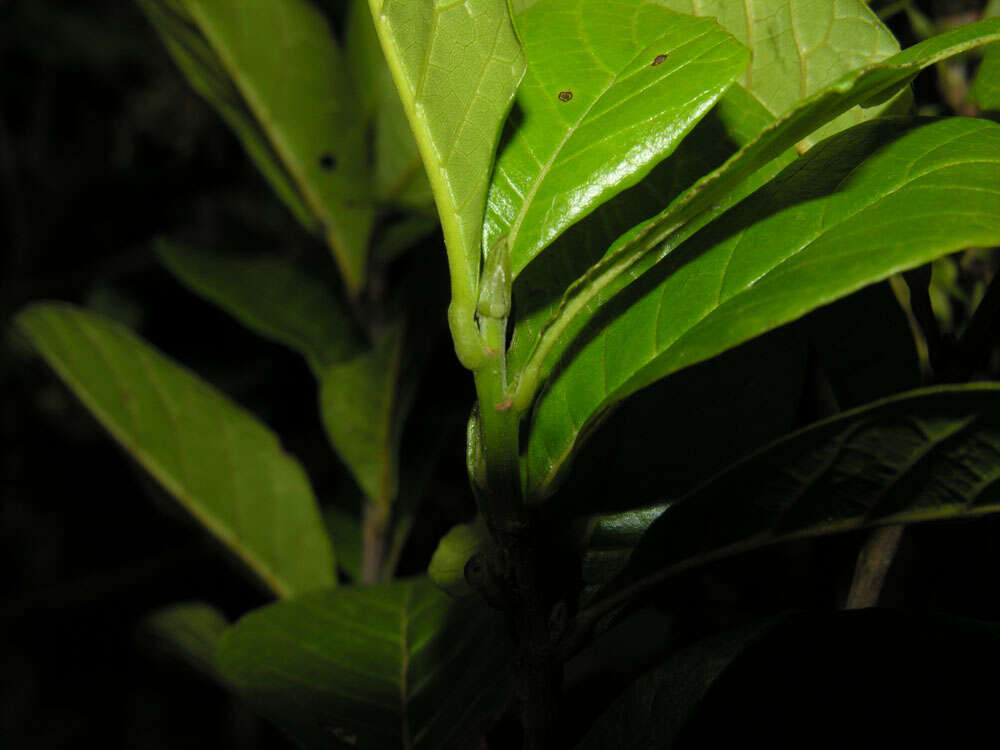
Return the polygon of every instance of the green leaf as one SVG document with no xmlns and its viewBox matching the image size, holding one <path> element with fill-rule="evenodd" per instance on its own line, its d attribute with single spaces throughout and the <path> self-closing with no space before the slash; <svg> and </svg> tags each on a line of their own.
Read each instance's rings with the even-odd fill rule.
<svg viewBox="0 0 1000 750">
<path fill-rule="evenodd" d="M 251 704 L 306 748 L 353 746 L 369 750 L 409 748 L 415 750 L 471 747 L 507 698 L 510 685 L 511 646 L 500 617 L 474 596 L 457 603 L 424 578 L 376 586 L 348 587 L 315 593 L 250 613 L 224 636 L 219 651 L 221 670 Z"/>
<path fill-rule="evenodd" d="M 772 618 L 704 639 L 673 654 L 661 665 L 639 677 L 604 712 L 579 746 L 579 750 L 617 750 L 624 747 L 664 749 L 672 747 L 680 731 L 701 703 L 715 681 L 749 648 L 780 623 Z"/>
<path fill-rule="evenodd" d="M 918 390 L 843 414 L 790 435 L 729 468 L 671 506 L 648 528 L 613 590 L 650 575 L 659 580 L 677 570 L 788 539 L 835 533 L 869 526 L 971 516 L 1000 511 L 1000 386 L 993 383 Z"/>
<path fill-rule="evenodd" d="M 677 249 L 609 307 L 559 371 L 536 408 L 529 445 L 528 488 L 537 498 L 546 495 L 551 481 L 575 449 L 578 439 L 603 410 L 648 384 L 806 314 L 813 309 L 898 272 L 971 245 L 989 246 L 1000 241 L 1000 126 L 989 122 L 955 118 L 941 121 L 881 120 L 859 125 L 818 145 L 721 222 L 716 222 Z"/>
<path fill-rule="evenodd" d="M 322 14 L 308 0 L 250 0 L 236 5 L 228 0 L 138 0 L 164 41 L 171 55 L 194 87 L 228 123 L 277 192 L 309 230 L 322 233 L 333 252 L 350 295 L 356 295 L 364 284 L 368 243 L 374 213 L 369 206 L 364 121 L 356 116 L 357 96 L 342 55 Z"/>
<path fill-rule="evenodd" d="M 320 389 L 320 408 L 324 426 L 332 445 L 347 465 L 367 497 L 387 512 L 398 491 L 398 457 L 402 415 L 398 405 L 402 336 L 398 328 L 390 328 L 374 348 L 349 359 L 330 365 L 319 373 Z"/>
<path fill-rule="evenodd" d="M 805 98 L 824 88 L 844 74 L 891 56 L 900 50 L 896 39 L 867 6 L 858 0 L 747 0 L 740 2 L 721 0 L 664 0 L 664 4 L 680 12 L 713 17 L 734 37 L 749 48 L 753 61 L 738 82 L 774 119 L 782 116 Z M 812 134 L 805 136 L 799 146 L 801 151 L 830 135 L 852 125 L 882 114 L 885 107 L 865 108 L 855 107 Z"/>
<path fill-rule="evenodd" d="M 461 3 L 436 0 L 369 0 L 380 41 L 418 145 L 439 211 L 447 249 L 452 286 L 452 306 L 448 314 L 459 359 L 469 368 L 479 367 L 485 354 L 475 322 L 481 254 L 482 226 L 487 190 L 500 132 L 524 69 L 524 57 L 510 21 L 506 0 L 467 0 Z"/>
<path fill-rule="evenodd" d="M 516 408 L 527 409 L 540 381 L 547 376 L 576 335 L 608 300 L 642 275 L 695 233 L 737 204 L 772 176 L 775 160 L 810 133 L 854 105 L 890 95 L 902 87 L 923 68 L 974 48 L 1000 39 L 1000 18 L 961 27 L 912 47 L 895 56 L 852 73 L 818 93 L 763 130 L 723 165 L 704 177 L 673 201 L 661 214 L 632 228 L 613 244 L 602 261 L 591 268 L 570 287 L 552 318 L 540 333 L 522 374 L 514 398 Z"/>
<path fill-rule="evenodd" d="M 971 97 L 982 110 L 993 111 L 1000 110 L 1000 44 L 994 44 L 986 49 L 970 91 Z"/>
<path fill-rule="evenodd" d="M 655 164 L 671 153 L 692 127 L 708 111 L 749 62 L 748 52 L 712 20 L 677 14 L 653 2 L 593 0 L 551 0 L 537 4 L 517 18 L 517 27 L 529 64 L 518 93 L 515 124 L 499 158 L 488 198 L 484 238 L 485 248 L 506 237 L 515 276 L 559 234 L 624 189 L 638 183 Z"/>
<path fill-rule="evenodd" d="M 223 614 L 213 606 L 203 602 L 186 602 L 169 606 L 150 614 L 143 622 L 144 629 L 171 650 L 175 651 L 194 668 L 207 675 L 217 677 L 216 647 L 224 631 L 229 627 L 229 623 Z"/>
<path fill-rule="evenodd" d="M 298 462 L 282 449 L 277 437 L 258 420 L 203 381 L 152 348 L 122 326 L 66 304 L 47 303 L 33 305 L 18 315 L 15 323 L 68 386 L 120 444 L 203 525 L 280 597 L 334 584 L 334 559 L 307 477 Z"/>
<path fill-rule="evenodd" d="M 326 367 L 357 354 L 362 349 L 355 336 L 354 324 L 348 312 L 327 286 L 278 256 L 238 257 L 193 249 L 161 240 L 158 246 L 159 256 L 168 269 L 193 292 L 224 309 L 249 328 L 267 339 L 286 345 L 303 355 L 315 372 L 322 372 Z"/>
<path fill-rule="evenodd" d="M 355 76 L 356 86 L 362 101 L 365 117 L 371 128 L 373 163 L 372 174 L 376 199 L 381 202 L 396 203 L 422 210 L 433 207 L 433 198 L 418 149 L 380 46 L 367 0 L 352 0 L 347 17 L 346 52 Z"/>
</svg>

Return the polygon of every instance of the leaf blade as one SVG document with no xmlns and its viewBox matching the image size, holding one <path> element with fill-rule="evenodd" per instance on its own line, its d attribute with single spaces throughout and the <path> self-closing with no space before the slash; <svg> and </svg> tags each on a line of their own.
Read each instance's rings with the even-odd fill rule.
<svg viewBox="0 0 1000 750">
<path fill-rule="evenodd" d="M 619 300 L 612 325 L 598 326 L 551 382 L 536 409 L 529 447 L 529 488 L 538 498 L 547 494 L 546 484 L 572 454 L 584 426 L 614 401 L 677 370 L 706 359 L 875 281 L 969 245 L 992 245 L 1000 238 L 1000 202 L 993 186 L 1000 181 L 1000 128 L 990 122 L 955 119 L 931 123 L 903 120 L 873 121 L 843 132 L 811 150 L 723 222 L 712 224 L 678 249 Z M 915 177 L 900 165 L 907 161 L 926 171 Z M 772 267 L 764 259 L 773 253 L 783 257 Z M 838 223 L 828 231 L 822 227 L 827 218 Z M 911 245 L 895 242 L 905 236 Z"/>
<path fill-rule="evenodd" d="M 509 686 L 509 644 L 495 613 L 474 600 L 458 604 L 423 578 L 375 586 L 351 587 L 319 592 L 250 613 L 225 635 L 218 651 L 222 672 L 254 706 L 306 747 L 329 747 L 335 740 L 368 748 L 445 748 L 470 745 L 485 718 L 495 712 L 505 700 Z"/>
<path fill-rule="evenodd" d="M 675 13 L 653 2 L 608 3 L 604 0 L 553 0 L 535 5 L 517 18 L 517 27 L 529 64 L 517 96 L 519 123 L 500 155 L 488 197 L 483 246 L 489 248 L 505 236 L 515 276 L 564 230 L 625 188 L 637 183 L 656 163 L 670 154 L 695 123 L 707 112 L 750 60 L 747 51 L 712 21 Z"/>
<path fill-rule="evenodd" d="M 322 234 L 333 253 L 350 294 L 355 296 L 363 285 L 373 216 L 372 207 L 357 203 L 357 195 L 368 196 L 363 122 L 350 114 L 357 97 L 341 53 L 323 15 L 307 1 L 295 0 L 279 3 L 256 0 L 237 6 L 220 0 L 139 0 L 177 63 L 199 93 L 218 110 L 243 143 L 251 157 L 307 229 Z M 296 71 L 296 86 L 287 85 L 288 71 Z"/>
<path fill-rule="evenodd" d="M 276 436 L 242 408 L 117 324 L 65 304 L 38 303 L 19 313 L 15 324 L 95 417 L 129 453 L 193 515 L 280 597 L 333 583 L 333 550 L 323 530 L 311 488 L 299 463 L 282 449 Z"/>
</svg>

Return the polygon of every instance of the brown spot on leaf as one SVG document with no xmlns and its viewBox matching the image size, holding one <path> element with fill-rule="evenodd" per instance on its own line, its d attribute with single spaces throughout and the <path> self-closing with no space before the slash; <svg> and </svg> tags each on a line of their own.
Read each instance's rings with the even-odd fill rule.
<svg viewBox="0 0 1000 750">
<path fill-rule="evenodd" d="M 573 92 L 568 90 L 564 91 L 560 91 L 558 95 L 558 99 L 563 102 L 569 102 L 573 97 Z"/>
<path fill-rule="evenodd" d="M 654 59 L 651 64 L 652 67 L 655 67 L 663 63 L 667 58 L 667 54 L 658 54 Z"/>
<path fill-rule="evenodd" d="M 331 171 L 337 167 L 337 158 L 331 153 L 327 152 L 320 156 L 319 160 L 319 164 L 322 169 L 326 171 Z"/>
</svg>

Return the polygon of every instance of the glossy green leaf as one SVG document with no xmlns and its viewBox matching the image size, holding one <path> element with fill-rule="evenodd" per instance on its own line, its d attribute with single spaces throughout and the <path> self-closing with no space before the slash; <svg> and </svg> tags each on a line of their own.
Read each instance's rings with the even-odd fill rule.
<svg viewBox="0 0 1000 750">
<path fill-rule="evenodd" d="M 971 97 L 982 110 L 995 111 L 1000 110 L 1000 44 L 994 44 L 986 49 L 970 91 Z"/>
<path fill-rule="evenodd" d="M 16 318 L 17 325 L 54 370 L 116 440 L 206 528 L 280 597 L 334 584 L 334 559 L 307 477 L 298 462 L 282 449 L 277 437 L 248 412 L 232 403 L 228 398 L 145 343 L 122 326 L 67 304 L 34 304 Z"/>
<path fill-rule="evenodd" d="M 250 613 L 224 636 L 218 653 L 221 670 L 247 700 L 305 748 L 356 747 L 372 750 L 408 748 L 435 750 L 474 747 L 478 737 L 507 699 L 510 686 L 511 647 L 500 616 L 473 596 L 458 603 L 423 578 L 376 586 L 342 587 L 334 591 L 318 592 Z"/>
<path fill-rule="evenodd" d="M 321 372 L 328 366 L 359 353 L 361 347 L 356 339 L 354 324 L 348 312 L 327 286 L 279 256 L 239 257 L 198 250 L 163 241 L 158 246 L 159 256 L 169 270 L 193 292 L 224 309 L 249 328 L 265 338 L 290 347 L 304 356 L 314 371 Z"/>
<path fill-rule="evenodd" d="M 834 533 L 867 526 L 971 516 L 1000 511 L 1000 387 L 992 383 L 918 390 L 843 414 L 800 431 L 735 464 L 671 506 L 649 527 L 617 582 L 610 586 L 616 590 L 651 574 L 658 579 L 691 566 L 788 539 Z"/>
<path fill-rule="evenodd" d="M 197 670 L 216 678 L 216 647 L 224 631 L 230 626 L 224 615 L 214 607 L 204 602 L 185 602 L 161 609 L 147 616 L 143 623 L 145 630 L 169 649 L 175 652 Z"/>
<path fill-rule="evenodd" d="M 440 0 L 370 0 L 377 33 L 420 150 L 440 215 L 448 254 L 452 286 L 452 305 L 449 316 L 459 358 L 467 367 L 479 367 L 484 352 L 475 323 L 481 254 L 482 228 L 486 196 L 500 132 L 524 70 L 524 57 L 510 20 L 506 0 L 467 0 L 463 2 L 444 2 Z"/>
<path fill-rule="evenodd" d="M 422 210 L 433 207 L 433 198 L 418 149 L 377 37 L 368 0 L 352 0 L 348 10 L 346 38 L 346 51 L 356 82 L 356 86 L 363 105 L 364 117 L 371 127 L 372 165 L 375 197 L 379 202 L 396 203 Z"/>
<path fill-rule="evenodd" d="M 238 4 L 223 0 L 138 0 L 165 42 L 169 52 L 195 88 L 229 124 L 276 191 L 308 229 L 322 233 L 333 252 L 349 292 L 356 295 L 364 283 L 373 212 L 367 204 L 369 191 L 365 157 L 364 121 L 355 115 L 357 95 L 341 53 L 322 14 L 307 0 L 251 0 Z"/>
<path fill-rule="evenodd" d="M 603 313 L 609 323 L 593 330 L 549 385 L 535 412 L 528 455 L 528 488 L 537 497 L 547 495 L 549 483 L 572 454 L 580 435 L 609 405 L 666 375 L 709 358 L 875 281 L 971 245 L 991 246 L 1000 240 L 1000 125 L 956 118 L 942 121 L 882 120 L 859 125 L 818 145 L 723 220 L 713 224 L 677 249 Z"/>
<path fill-rule="evenodd" d="M 667 157 L 749 63 L 748 52 L 713 21 L 675 13 L 654 2 L 630 0 L 546 0 L 517 17 L 517 28 L 529 63 L 519 90 L 513 130 L 499 157 L 488 197 L 484 238 L 485 248 L 505 237 L 510 254 L 511 272 L 516 275 L 564 230 L 621 191 L 639 182 L 656 163 Z"/>
<path fill-rule="evenodd" d="M 893 57 L 850 74 L 815 95 L 767 127 L 722 166 L 708 174 L 672 202 L 660 215 L 640 224 L 620 237 L 611 247 L 603 260 L 585 273 L 570 287 L 555 313 L 537 337 L 514 397 L 518 408 L 527 408 L 540 380 L 546 377 L 577 334 L 606 302 L 664 258 L 699 229 L 712 222 L 770 178 L 775 160 L 807 135 L 856 104 L 893 94 L 926 66 L 1000 39 L 1000 18 L 962 27 L 918 44 Z"/>
<path fill-rule="evenodd" d="M 751 51 L 752 62 L 738 82 L 774 119 L 782 116 L 805 98 L 822 89 L 845 74 L 891 56 L 899 51 L 898 41 L 861 0 L 746 0 L 742 3 L 723 0 L 665 0 L 664 4 L 678 11 L 717 18 L 720 24 Z M 855 107 L 813 133 L 805 136 L 798 147 L 803 151 L 823 138 L 866 119 L 882 114 L 884 107 L 868 108 Z"/>
<path fill-rule="evenodd" d="M 330 365 L 319 373 L 320 389 L 320 409 L 327 434 L 334 448 L 344 461 L 368 498 L 386 510 L 395 498 L 398 487 L 398 454 L 402 415 L 398 403 L 402 337 L 398 329 L 390 329 L 374 348 L 349 359 Z"/>
<path fill-rule="evenodd" d="M 598 515 L 590 519 L 588 534 L 584 543 L 585 551 L 582 559 L 581 576 L 585 586 L 592 587 L 605 584 L 624 569 L 634 549 L 651 524 L 669 507 L 666 502 L 632 510 Z"/>
</svg>

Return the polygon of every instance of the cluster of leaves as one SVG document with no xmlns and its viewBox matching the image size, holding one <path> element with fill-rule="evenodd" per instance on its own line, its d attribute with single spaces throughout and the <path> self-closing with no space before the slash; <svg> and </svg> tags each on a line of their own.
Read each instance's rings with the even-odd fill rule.
<svg viewBox="0 0 1000 750">
<path fill-rule="evenodd" d="M 556 581 L 556 616 L 546 638 L 560 664 L 586 646 L 607 615 L 633 603 L 680 570 L 785 539 L 997 510 L 1000 403 L 994 384 L 954 385 L 899 393 L 917 384 L 916 358 L 900 308 L 881 282 L 959 250 L 1000 244 L 1000 127 L 988 119 L 919 117 L 911 114 L 910 82 L 924 69 L 986 47 L 973 92 L 984 111 L 996 107 L 999 17 L 933 35 L 906 50 L 859 0 L 750 0 L 742 4 L 669 0 L 354 0 L 340 42 L 309 0 L 138 0 L 186 77 L 224 119 L 301 225 L 328 245 L 343 283 L 334 291 L 277 257 L 235 258 L 164 243 L 160 257 L 183 283 L 263 336 L 301 352 L 316 377 L 321 415 L 334 450 L 365 497 L 359 517 L 337 510 L 323 516 L 302 467 L 257 418 L 121 326 L 65 303 L 35 304 L 18 317 L 18 327 L 118 442 L 281 601 L 229 625 L 206 605 L 182 605 L 157 619 L 209 672 L 235 688 L 305 747 L 472 747 L 527 681 L 519 611 L 532 606 L 502 568 L 508 542 L 536 523 L 578 552 L 582 581 Z M 469 471 L 481 518 L 444 538 L 427 577 L 391 580 L 422 491 L 418 478 L 401 479 L 399 437 L 417 386 L 422 320 L 404 293 L 386 294 L 386 269 L 435 229 L 436 205 L 452 280 L 448 320 L 459 361 L 473 372 L 478 396 L 468 430 Z M 668 746 L 718 672 L 775 626 L 767 623 L 675 655 L 630 687 L 583 741 L 585 747 Z M 791 407 L 803 387 L 807 347 L 823 360 L 836 416 L 791 434 Z M 982 353 L 971 343 L 957 347 L 970 367 Z M 707 440 L 691 444 L 683 427 L 693 423 Z M 467 577 L 494 606 L 468 594 Z M 529 743 L 547 743 L 526 720 Z M 656 404 L 640 401 L 656 383 Z"/>
</svg>

